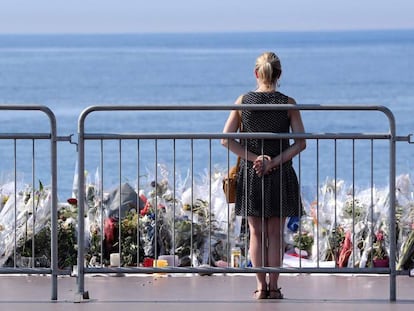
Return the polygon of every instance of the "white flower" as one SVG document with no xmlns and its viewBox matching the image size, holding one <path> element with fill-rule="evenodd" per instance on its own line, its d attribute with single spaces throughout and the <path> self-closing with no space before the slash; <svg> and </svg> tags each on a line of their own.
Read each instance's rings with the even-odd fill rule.
<svg viewBox="0 0 414 311">
<path fill-rule="evenodd" d="M 70 217 L 66 219 L 62 224 L 62 228 L 64 229 L 68 229 L 75 226 L 76 224 L 76 220 L 74 218 Z"/>
</svg>

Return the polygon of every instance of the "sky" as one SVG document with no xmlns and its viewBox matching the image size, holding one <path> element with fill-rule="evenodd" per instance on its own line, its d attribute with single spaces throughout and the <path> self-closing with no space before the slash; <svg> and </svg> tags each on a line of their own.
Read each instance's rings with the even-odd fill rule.
<svg viewBox="0 0 414 311">
<path fill-rule="evenodd" d="M 6 34 L 27 33 L 131 33 L 166 32 L 223 32 L 246 31 L 312 31 L 386 29 L 414 29 L 414 0 L 284 0 L 174 0 L 18 0 L 0 0 L 0 33 Z"/>
</svg>

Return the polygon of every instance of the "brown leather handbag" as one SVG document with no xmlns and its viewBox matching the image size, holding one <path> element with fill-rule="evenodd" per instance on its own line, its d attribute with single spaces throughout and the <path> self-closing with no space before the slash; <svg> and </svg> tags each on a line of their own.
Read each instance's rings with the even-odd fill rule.
<svg viewBox="0 0 414 311">
<path fill-rule="evenodd" d="M 231 167 L 227 175 L 223 180 L 223 189 L 226 199 L 227 203 L 235 203 L 236 201 L 237 181 L 237 177 L 239 169 L 240 161 L 240 157 L 237 158 L 237 163 L 235 166 Z"/>
</svg>

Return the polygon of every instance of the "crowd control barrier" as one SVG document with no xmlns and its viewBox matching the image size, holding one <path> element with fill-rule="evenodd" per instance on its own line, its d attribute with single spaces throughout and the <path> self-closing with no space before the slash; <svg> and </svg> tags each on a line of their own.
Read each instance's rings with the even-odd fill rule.
<svg viewBox="0 0 414 311">
<path fill-rule="evenodd" d="M 97 273 L 145 273 L 245 273 L 268 272 L 294 273 L 385 274 L 389 276 L 389 300 L 396 300 L 397 244 L 389 242 L 389 264 L 383 268 L 372 267 L 373 256 L 366 251 L 376 249 L 374 236 L 378 231 L 385 232 L 388 241 L 396 241 L 396 141 L 411 139 L 396 136 L 395 121 L 392 112 L 383 106 L 351 105 L 236 105 L 151 106 L 140 105 L 136 106 L 92 106 L 85 109 L 78 118 L 78 239 L 77 294 L 81 300 L 88 298 L 90 294 L 85 287 L 85 275 Z M 307 149 L 293 160 L 301 188 L 305 188 L 306 180 L 309 201 L 304 203 L 309 222 L 296 221 L 296 247 L 312 234 L 313 241 L 312 261 L 305 259 L 299 247 L 291 249 L 295 264 L 281 267 L 249 266 L 248 231 L 245 221 L 233 215 L 234 205 L 226 203 L 220 190 L 221 180 L 226 174 L 219 174 L 214 165 L 218 153 L 225 157 L 226 169 L 235 163 L 235 157 L 219 144 L 222 139 L 285 139 L 304 138 L 307 142 Z M 216 132 L 206 132 L 200 122 L 195 121 L 193 131 L 170 130 L 164 122 L 159 122 L 159 128 L 116 131 L 117 130 L 87 131 L 89 121 L 102 119 L 102 125 L 120 112 L 136 116 L 134 125 L 138 125 L 140 119 L 159 114 L 177 115 L 189 113 L 188 122 L 193 119 L 192 113 L 205 116 L 214 111 L 225 118 L 230 110 L 268 111 L 281 110 L 299 110 L 303 113 L 333 113 L 341 121 L 341 113 L 364 112 L 368 117 L 374 113 L 383 116 L 386 129 L 378 132 L 358 131 L 347 133 L 341 131 L 293 133 L 239 133 L 223 134 L 220 127 Z M 326 266 L 328 234 L 339 233 L 341 226 L 349 229 L 343 232 L 341 246 L 345 241 L 352 245 L 347 251 L 349 265 L 341 266 L 338 252 L 333 254 Z M 88 188 L 89 164 L 97 165 L 100 177 L 93 189 Z M 385 171 L 386 188 L 384 197 L 378 197 L 377 175 Z M 105 183 L 109 177 L 116 186 L 112 195 L 105 192 Z M 368 181 L 361 200 L 359 180 L 360 174 Z M 343 173 L 349 174 L 348 184 L 345 190 L 340 179 Z M 179 176 L 180 165 L 186 167 L 184 182 Z M 346 224 L 341 223 L 345 204 L 348 209 Z M 199 188 L 200 163 L 205 171 Z M 385 206 L 385 215 L 381 218 L 379 208 Z M 332 178 L 326 181 L 326 170 Z M 327 215 L 332 215 L 327 226 Z M 338 202 L 340 196 L 347 202 Z M 361 214 L 366 218 L 361 223 Z M 162 161 L 170 163 L 164 167 Z M 284 223 L 281 230 L 287 230 Z M 93 191 L 94 199 L 89 200 Z M 93 213 L 93 217 L 84 217 Z"/>
<path fill-rule="evenodd" d="M 0 110 L 4 119 L 10 113 L 10 118 L 2 122 L 0 129 L 1 164 L 2 182 L 0 193 L 2 201 L 0 212 L 0 253 L 0 274 L 51 275 L 51 300 L 58 300 L 57 276 L 62 273 L 58 270 L 57 260 L 58 256 L 57 241 L 57 145 L 56 117 L 48 107 L 33 105 L 0 105 Z M 50 233 L 46 241 L 48 245 L 37 245 L 33 238 L 45 225 Z M 36 257 L 38 247 L 47 247 L 48 257 Z M 7 121 L 16 122 L 19 130 L 10 133 L 11 124 L 7 126 Z M 18 188 L 24 181 L 32 186 L 20 189 Z M 50 221 L 48 224 L 42 223 L 40 218 L 45 219 L 45 214 Z M 26 247 L 23 253 L 22 247 Z M 48 191 L 44 191 L 46 186 Z"/>
</svg>

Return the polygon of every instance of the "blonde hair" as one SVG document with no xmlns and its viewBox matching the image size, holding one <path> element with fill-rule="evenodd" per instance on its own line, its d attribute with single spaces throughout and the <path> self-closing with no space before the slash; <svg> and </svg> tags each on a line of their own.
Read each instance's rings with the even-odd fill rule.
<svg viewBox="0 0 414 311">
<path fill-rule="evenodd" d="M 265 52 L 258 57 L 256 61 L 255 69 L 257 76 L 265 85 L 270 86 L 274 86 L 277 81 L 280 77 L 282 72 L 280 60 L 276 54 L 272 52 Z"/>
</svg>

